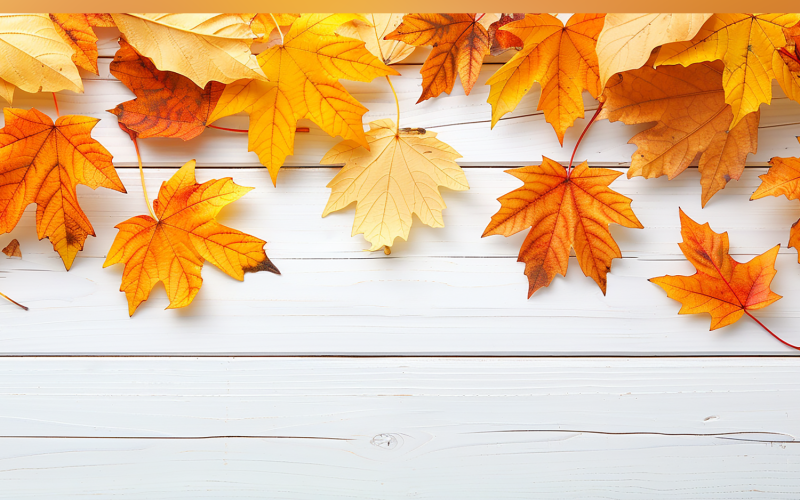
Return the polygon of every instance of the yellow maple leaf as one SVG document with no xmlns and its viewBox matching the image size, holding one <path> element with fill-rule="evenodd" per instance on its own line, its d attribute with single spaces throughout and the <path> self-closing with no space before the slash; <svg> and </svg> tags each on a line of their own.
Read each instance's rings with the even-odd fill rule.
<svg viewBox="0 0 800 500">
<path fill-rule="evenodd" d="M 407 240 L 412 222 L 412 214 L 416 214 L 423 223 L 433 227 L 444 227 L 442 211 L 446 206 L 439 192 L 440 185 L 458 191 L 469 189 L 465 174 L 455 161 L 460 155 L 451 147 L 435 138 L 436 133 L 420 129 L 397 129 L 391 118 L 371 122 L 367 137 L 370 148 L 369 152 L 355 141 L 343 141 L 328 152 L 321 160 L 321 164 L 345 164 L 342 169 L 327 186 L 333 190 L 323 213 L 323 217 L 334 211 L 340 210 L 355 202 L 357 203 L 352 235 L 363 234 L 372 245 L 370 251 L 391 246 L 397 237 Z"/>
<path fill-rule="evenodd" d="M 800 14 L 714 14 L 703 26 L 692 40 L 672 43 L 662 46 L 655 61 L 656 65 L 680 64 L 688 66 L 694 63 L 720 59 L 724 62 L 723 83 L 725 91 L 725 102 L 731 105 L 734 115 L 730 128 L 734 127 L 748 114 L 757 110 L 761 103 L 770 103 L 772 95 L 771 82 L 775 78 L 789 98 L 800 101 L 800 84 L 794 80 L 779 51 L 788 44 L 783 30 L 800 22 Z"/>
<path fill-rule="evenodd" d="M 252 30 L 258 37 L 253 41 L 263 43 L 268 42 L 273 31 L 277 28 L 291 25 L 301 15 L 296 13 L 258 13 L 256 14 L 246 14 L 243 16 L 247 17 L 252 15 L 253 19 L 250 25 Z"/>
<path fill-rule="evenodd" d="M 528 14 L 524 19 L 507 24 L 502 29 L 514 34 L 524 42 L 524 47 L 493 75 L 486 83 L 491 86 L 488 102 L 492 105 L 492 128 L 507 113 L 513 111 L 535 82 L 541 83 L 541 94 L 538 109 L 544 111 L 546 120 L 553 126 L 562 145 L 565 131 L 580 117 L 584 115 L 582 91 L 587 89 L 594 98 L 599 96 L 602 87 L 598 75 L 598 65 L 595 50 L 596 39 L 602 27 L 604 14 L 574 14 L 565 25 L 551 14 Z"/>
<path fill-rule="evenodd" d="M 241 112 L 250 113 L 249 150 L 257 153 L 262 164 L 267 166 L 274 184 L 286 157 L 292 154 L 297 120 L 307 117 L 332 136 L 338 135 L 367 147 L 367 142 L 363 131 L 362 118 L 367 109 L 348 93 L 337 79 L 342 78 L 359 81 L 371 81 L 374 77 L 399 74 L 367 51 L 363 41 L 337 35 L 336 30 L 342 23 L 355 19 L 364 19 L 356 14 L 304 14 L 292 24 L 282 43 L 260 53 L 257 59 L 270 81 L 241 80 L 227 85 L 207 123 Z"/>
<path fill-rule="evenodd" d="M 84 92 L 78 69 L 72 60 L 74 51 L 60 36 L 48 14 L 0 14 L 0 58 L 3 62 L 0 66 L 0 97 L 10 103 L 13 96 L 13 88 L 17 87 L 29 93 L 69 90 L 76 92 Z"/>
<path fill-rule="evenodd" d="M 266 79 L 250 49 L 251 44 L 256 37 L 250 27 L 250 20 L 235 14 L 112 14 L 115 23 L 128 42 L 141 54 L 151 59 L 158 69 L 178 73 L 189 78 L 203 88 L 210 80 L 227 83 L 242 79 Z"/>
<path fill-rule="evenodd" d="M 366 21 L 362 21 L 357 19 L 343 24 L 337 31 L 338 34 L 364 41 L 366 49 L 379 58 L 387 65 L 398 63 L 410 55 L 415 49 L 415 45 L 410 45 L 398 40 L 385 40 L 384 38 L 403 22 L 404 13 L 366 13 L 362 15 Z"/>
<path fill-rule="evenodd" d="M 163 183 L 153 206 L 157 220 L 147 215 L 136 216 L 117 225 L 118 232 L 103 267 L 119 263 L 125 264 L 120 291 L 126 292 L 131 316 L 159 281 L 164 283 L 170 301 L 169 308 L 185 307 L 191 303 L 202 284 L 201 270 L 205 261 L 209 261 L 230 276 L 242 282 L 245 273 L 265 271 L 281 274 L 263 251 L 266 241 L 218 223 L 215 219 L 223 207 L 239 199 L 253 188 L 236 185 L 231 178 L 215 179 L 200 184 L 195 181 L 195 160 L 187 162 L 169 181 Z"/>
<path fill-rule="evenodd" d="M 690 40 L 694 37 L 711 14 L 691 13 L 608 13 L 605 18 L 604 26 L 597 39 L 597 52 L 601 85 L 605 86 L 612 75 L 641 67 L 646 63 L 653 49 L 667 43 Z"/>
</svg>

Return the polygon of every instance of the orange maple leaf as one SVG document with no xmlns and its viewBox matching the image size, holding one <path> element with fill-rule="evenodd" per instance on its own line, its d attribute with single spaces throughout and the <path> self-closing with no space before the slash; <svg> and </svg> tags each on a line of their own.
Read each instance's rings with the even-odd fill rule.
<svg viewBox="0 0 800 500">
<path fill-rule="evenodd" d="M 230 276 L 241 281 L 245 273 L 265 271 L 281 274 L 264 252 L 265 241 L 219 223 L 215 219 L 222 208 L 240 198 L 252 189 L 235 184 L 231 178 L 214 179 L 199 185 L 195 179 L 195 160 L 184 165 L 169 181 L 163 183 L 153 206 L 157 220 L 147 215 L 136 216 L 117 225 L 118 232 L 103 267 L 119 263 L 125 264 L 120 291 L 125 292 L 131 316 L 159 281 L 164 283 L 170 302 L 169 309 L 189 306 L 202 284 L 201 272 L 204 261 L 209 261 Z"/>
<path fill-rule="evenodd" d="M 150 60 L 140 55 L 125 40 L 120 39 L 120 47 L 110 65 L 110 72 L 135 93 L 138 98 L 120 104 L 109 112 L 117 116 L 121 124 L 141 138 L 156 137 L 176 137 L 186 140 L 192 139 L 204 131 L 210 116 L 225 87 L 222 83 L 211 81 L 203 88 L 198 87 L 192 80 L 177 73 L 158 70 Z"/>
<path fill-rule="evenodd" d="M 480 18 L 476 13 L 457 13 L 449 14 L 415 13 L 404 16 L 403 22 L 391 33 L 384 38 L 388 40 L 398 40 L 414 46 L 432 46 L 432 49 L 420 71 L 423 78 L 422 93 L 418 103 L 433 97 L 437 97 L 443 92 L 450 94 L 454 86 L 457 74 L 460 78 L 465 92 L 468 96 L 480 73 L 484 57 L 489 54 L 490 42 L 488 32 L 479 22 Z"/>
<path fill-rule="evenodd" d="M 631 208 L 629 199 L 608 187 L 622 173 L 609 169 L 589 168 L 585 161 L 570 172 L 553 160 L 544 156 L 542 164 L 505 171 L 525 182 L 523 186 L 499 198 L 502 208 L 494 215 L 482 236 L 498 234 L 509 236 L 527 228 L 531 228 L 520 250 L 518 261 L 526 263 L 525 272 L 529 280 L 529 297 L 540 288 L 548 286 L 557 273 L 566 275 L 570 249 L 574 248 L 579 264 L 585 275 L 595 280 L 605 295 L 608 275 L 612 260 L 622 256 L 607 226 L 612 222 L 631 228 L 643 228 Z"/>
<path fill-rule="evenodd" d="M 96 43 L 98 39 L 92 28 L 97 27 L 113 27 L 114 23 L 109 14 L 54 14 L 49 15 L 55 26 L 56 30 L 65 42 L 71 46 L 75 51 L 72 57 L 73 62 L 82 69 L 98 74 L 97 60 L 98 56 L 98 51 Z"/>
<path fill-rule="evenodd" d="M 780 245 L 776 246 L 746 263 L 738 263 L 729 254 L 729 244 L 727 232 L 721 234 L 712 231 L 708 223 L 699 225 L 680 210 L 681 230 L 683 241 L 679 245 L 687 260 L 695 266 L 697 272 L 691 276 L 666 276 L 649 279 L 666 290 L 668 296 L 682 303 L 679 314 L 709 313 L 711 317 L 711 331 L 734 323 L 744 314 L 753 317 L 748 311 L 764 308 L 782 297 L 770 291 L 770 284 L 776 272 L 774 265 Z"/>
<path fill-rule="evenodd" d="M 621 121 L 629 125 L 656 122 L 654 126 L 635 135 L 629 142 L 637 145 L 638 149 L 632 156 L 628 177 L 639 176 L 650 178 L 665 175 L 671 180 L 686 169 L 699 153 L 699 169 L 701 176 L 703 206 L 732 179 L 738 180 L 744 170 L 747 154 L 756 152 L 760 111 L 749 114 L 729 131 L 733 116 L 732 107 L 725 102 L 722 80 L 723 68 L 721 62 L 694 64 L 690 66 L 660 66 L 655 69 L 647 66 L 619 74 L 612 78 L 603 95 L 605 99 L 600 118 L 607 118 L 611 121 Z"/>
<path fill-rule="evenodd" d="M 598 74 L 598 61 L 595 49 L 598 36 L 603 26 L 604 14 L 574 14 L 565 25 L 557 18 L 549 14 L 528 14 L 524 19 L 507 24 L 502 29 L 515 35 L 523 41 L 524 46 L 486 82 L 491 88 L 488 100 L 492 107 L 492 128 L 507 113 L 512 112 L 536 81 L 542 86 L 538 109 L 544 110 L 545 118 L 554 127 L 561 145 L 566 130 L 579 118 L 584 116 L 582 93 L 585 88 L 595 98 L 599 96 L 602 87 Z"/>
<path fill-rule="evenodd" d="M 70 268 L 78 251 L 82 249 L 88 235 L 95 235 L 87 216 L 79 206 L 76 189 L 77 184 L 83 184 L 95 189 L 102 186 L 125 193 L 125 189 L 112 164 L 112 155 L 89 134 L 99 119 L 74 115 L 60 116 L 55 123 L 46 115 L 35 109 L 29 110 L 4 108 L 5 127 L 0 130 L 0 234 L 10 232 L 19 221 L 27 205 L 37 203 L 36 221 L 39 240 L 47 236 L 64 262 L 66 269 Z"/>
<path fill-rule="evenodd" d="M 779 196 L 783 195 L 790 200 L 800 199 L 800 159 L 796 158 L 784 158 L 776 157 L 771 159 L 769 163 L 771 166 L 768 172 L 759 177 L 763 181 L 751 198 L 753 200 L 769 196 Z M 790 233 L 789 246 L 797 249 L 799 253 L 798 262 L 800 262 L 800 219 L 792 225 Z"/>
</svg>

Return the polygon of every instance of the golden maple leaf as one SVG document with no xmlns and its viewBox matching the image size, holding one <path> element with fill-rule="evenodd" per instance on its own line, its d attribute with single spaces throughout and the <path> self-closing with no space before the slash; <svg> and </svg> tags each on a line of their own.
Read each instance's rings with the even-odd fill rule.
<svg viewBox="0 0 800 500">
<path fill-rule="evenodd" d="M 125 189 L 114 168 L 111 154 L 89 134 L 99 120 L 95 118 L 73 115 L 59 117 L 54 124 L 48 116 L 35 109 L 29 110 L 4 108 L 5 127 L 0 130 L 0 234 L 10 232 L 19 221 L 27 205 L 37 203 L 36 221 L 39 240 L 47 237 L 61 257 L 67 270 L 71 267 L 77 252 L 81 250 L 88 235 L 95 235 L 87 216 L 78 205 L 76 186 L 80 183 L 95 189 L 101 186 L 125 193 Z"/>
<path fill-rule="evenodd" d="M 610 77 L 618 73 L 642 67 L 647 61 L 653 49 L 667 43 L 691 40 L 712 14 L 692 13 L 607 13 L 603 27 L 598 37 L 596 50 L 598 59 L 601 87 L 606 85 Z"/>
<path fill-rule="evenodd" d="M 158 221 L 147 215 L 136 216 L 117 225 L 118 232 L 103 267 L 119 263 L 125 264 L 120 291 L 125 292 L 129 305 L 129 314 L 133 314 L 141 303 L 147 299 L 154 286 L 160 281 L 164 283 L 170 301 L 169 308 L 185 307 L 191 303 L 202 284 L 201 271 L 205 260 L 209 261 L 233 278 L 242 281 L 245 273 L 264 271 L 280 274 L 264 252 L 265 241 L 216 222 L 215 218 L 223 207 L 237 200 L 252 189 L 235 184 L 231 178 L 214 179 L 199 185 L 195 179 L 195 161 L 191 160 L 176 172 L 169 181 L 163 183 L 153 205 Z"/>
<path fill-rule="evenodd" d="M 296 13 L 258 13 L 256 14 L 244 14 L 243 17 L 253 16 L 250 26 L 253 31 L 258 37 L 253 41 L 263 43 L 268 42 L 273 31 L 278 28 L 291 25 L 301 15 Z"/>
<path fill-rule="evenodd" d="M 274 184 L 286 157 L 292 154 L 297 120 L 307 117 L 332 136 L 338 135 L 367 147 L 367 141 L 363 132 L 362 118 L 367 109 L 348 93 L 337 79 L 343 78 L 359 81 L 371 81 L 374 77 L 399 74 L 365 50 L 363 41 L 336 35 L 336 29 L 343 23 L 361 17 L 356 14 L 304 14 L 292 24 L 282 44 L 271 47 L 258 55 L 258 61 L 270 81 L 242 80 L 227 85 L 208 122 L 244 111 L 250 114 L 249 150 L 257 153 L 262 164 L 267 167 Z"/>
<path fill-rule="evenodd" d="M 760 176 L 762 183 L 750 199 L 753 200 L 769 196 L 779 196 L 783 195 L 790 200 L 800 199 L 800 159 L 796 158 L 786 158 L 774 157 L 769 161 L 770 167 L 768 172 Z M 789 246 L 799 250 L 798 261 L 800 263 L 800 219 L 792 225 L 790 233 Z"/>
<path fill-rule="evenodd" d="M 0 65 L 0 96 L 10 104 L 13 97 L 13 89 L 17 87 L 29 93 L 69 90 L 76 92 L 84 92 L 78 69 L 72 60 L 73 48 L 64 41 L 57 31 L 54 23 L 47 14 L 0 14 L 0 59 L 6 62 Z"/>
<path fill-rule="evenodd" d="M 70 45 L 74 51 L 72 59 L 77 66 L 98 75 L 97 59 L 99 55 L 96 43 L 98 39 L 92 28 L 97 27 L 114 27 L 113 21 L 108 16 L 85 14 L 54 14 L 49 14 L 57 31 L 64 41 Z"/>
<path fill-rule="evenodd" d="M 250 20 L 236 14 L 111 14 L 117 26 L 128 42 L 141 54 L 151 59 L 158 69 L 178 73 L 189 78 L 201 88 L 211 81 L 227 83 L 242 79 L 266 80 L 264 74 L 250 50 L 251 45 L 256 36 L 250 28 Z"/>
<path fill-rule="evenodd" d="M 404 14 L 400 13 L 366 13 L 362 15 L 365 21 L 356 19 L 343 24 L 337 29 L 338 34 L 364 41 L 367 50 L 388 65 L 400 62 L 411 54 L 415 50 L 415 46 L 396 40 L 388 40 L 384 38 L 402 23 Z"/>
<path fill-rule="evenodd" d="M 405 14 L 402 24 L 384 38 L 388 40 L 397 40 L 415 46 L 432 46 L 432 49 L 420 71 L 423 78 L 422 91 L 418 103 L 439 95 L 444 92 L 449 94 L 454 86 L 457 74 L 460 78 L 465 92 L 468 96 L 480 73 L 484 57 L 489 54 L 490 43 L 487 29 L 480 22 L 480 15 L 473 13 L 452 13 L 446 14 L 424 13 Z"/>
<path fill-rule="evenodd" d="M 710 330 L 714 330 L 735 323 L 746 311 L 763 308 L 782 297 L 770 291 L 770 284 L 776 272 L 774 265 L 780 244 L 746 263 L 736 262 L 729 254 L 729 245 L 727 233 L 714 233 L 708 224 L 699 225 L 680 210 L 682 241 L 679 245 L 686 259 L 695 266 L 697 272 L 691 276 L 666 276 L 649 279 L 666 290 L 668 296 L 683 303 L 679 314 L 709 313 L 712 317 Z"/>
<path fill-rule="evenodd" d="M 549 286 L 556 274 L 566 275 L 571 248 L 574 248 L 578 262 L 585 275 L 597 283 L 605 295 L 608 274 L 613 259 L 622 256 L 607 226 L 612 222 L 631 228 L 643 228 L 630 206 L 631 200 L 608 187 L 621 173 L 610 169 L 590 168 L 585 161 L 569 173 L 563 166 L 544 156 L 542 165 L 535 165 L 505 171 L 524 182 L 523 186 L 499 198 L 501 206 L 483 233 L 483 237 L 498 234 L 509 236 L 527 228 L 531 228 L 520 250 L 518 261 L 526 263 L 525 272 L 529 281 L 529 297 L 540 288 Z"/>
<path fill-rule="evenodd" d="M 356 141 L 343 141 L 327 152 L 320 164 L 345 164 L 328 185 L 332 191 L 322 217 L 356 202 L 356 211 L 352 235 L 363 234 L 372 245 L 370 251 L 391 246 L 397 237 L 407 240 L 412 222 L 412 214 L 416 214 L 421 222 L 432 227 L 444 227 L 442 211 L 446 206 L 439 192 L 439 186 L 461 191 L 469 188 L 464 172 L 454 160 L 461 157 L 453 148 L 435 138 L 436 133 L 420 129 L 396 129 L 395 123 L 388 118 L 371 122 L 367 137 L 370 149 L 366 150 Z"/>
<path fill-rule="evenodd" d="M 770 103 L 772 95 L 771 80 L 776 79 L 788 97 L 800 101 L 800 85 L 794 78 L 779 52 L 787 43 L 783 30 L 800 22 L 800 14 L 714 14 L 703 26 L 692 40 L 667 44 L 662 46 L 655 61 L 656 65 L 680 64 L 688 66 L 694 63 L 720 59 L 724 62 L 723 81 L 726 102 L 731 105 L 734 117 L 730 127 L 734 127 L 748 114 L 757 110 L 761 103 Z"/>
<path fill-rule="evenodd" d="M 553 126 L 562 145 L 565 131 L 584 114 L 582 91 L 587 90 L 595 98 L 599 96 L 602 86 L 598 76 L 598 67 L 595 46 L 597 37 L 602 27 L 604 14 L 574 14 L 565 26 L 559 19 L 549 14 L 528 14 L 524 19 L 507 24 L 501 29 L 511 32 L 523 41 L 524 47 L 497 71 L 486 83 L 491 86 L 488 102 L 492 105 L 492 128 L 507 113 L 512 112 L 536 81 L 542 85 L 538 109 L 543 110 L 547 121 Z"/>
<path fill-rule="evenodd" d="M 732 179 L 738 180 L 744 170 L 747 154 L 756 152 L 760 111 L 752 112 L 729 131 L 733 115 L 730 105 L 725 102 L 722 81 L 722 64 L 717 62 L 694 64 L 688 67 L 674 66 L 647 67 L 622 73 L 604 92 L 604 103 L 601 118 L 632 124 L 656 122 L 653 127 L 635 135 L 629 142 L 637 145 L 638 149 L 632 156 L 628 177 L 641 176 L 649 178 L 667 175 L 670 180 L 685 170 L 698 154 L 702 154 L 699 163 L 701 178 L 703 206 Z"/>
</svg>

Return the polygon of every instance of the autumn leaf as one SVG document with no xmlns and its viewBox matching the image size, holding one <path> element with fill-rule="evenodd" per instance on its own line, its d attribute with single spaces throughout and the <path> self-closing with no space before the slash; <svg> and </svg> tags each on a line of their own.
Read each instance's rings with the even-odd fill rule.
<svg viewBox="0 0 800 500">
<path fill-rule="evenodd" d="M 294 13 L 258 13 L 256 14 L 245 14 L 244 17 L 248 17 L 252 16 L 252 20 L 250 24 L 252 30 L 258 37 L 253 41 L 263 43 L 268 42 L 272 33 L 276 28 L 290 26 L 301 15 Z"/>
<path fill-rule="evenodd" d="M 17 239 L 13 239 L 5 248 L 3 248 L 2 252 L 9 257 L 17 257 L 21 258 L 22 256 L 20 245 Z"/>
<path fill-rule="evenodd" d="M 273 46 L 258 55 L 258 61 L 270 81 L 243 80 L 227 85 L 208 123 L 227 116 L 246 111 L 250 115 L 249 150 L 257 153 L 262 164 L 267 167 L 274 183 L 286 157 L 292 154 L 297 120 L 307 117 L 332 136 L 338 135 L 366 147 L 368 143 L 363 130 L 362 117 L 367 110 L 337 81 L 341 78 L 359 81 L 371 81 L 374 77 L 399 74 L 367 51 L 363 41 L 336 35 L 337 28 L 344 23 L 360 17 L 356 14 L 304 14 L 292 25 L 281 44 Z"/>
<path fill-rule="evenodd" d="M 489 28 L 487 29 L 490 42 L 490 55 L 495 56 L 499 55 L 512 48 L 519 50 L 523 48 L 524 43 L 519 37 L 508 31 L 499 29 L 512 22 L 524 19 L 525 14 L 521 13 L 503 13 L 498 20 L 490 24 Z"/>
<path fill-rule="evenodd" d="M 252 189 L 235 184 L 231 178 L 214 179 L 198 185 L 195 179 L 195 160 L 184 165 L 170 180 L 162 184 L 158 198 L 152 203 L 158 220 L 146 215 L 136 216 L 115 226 L 119 231 L 108 254 L 104 267 L 119 263 L 125 264 L 120 291 L 125 292 L 131 316 L 159 281 L 164 283 L 170 302 L 169 308 L 185 307 L 191 303 L 202 284 L 201 271 L 205 260 L 209 261 L 233 278 L 242 281 L 245 273 L 264 271 L 280 274 L 264 252 L 265 241 L 218 223 L 215 218 L 223 207 L 237 200 Z"/>
<path fill-rule="evenodd" d="M 692 13 L 610 13 L 606 15 L 603 27 L 597 39 L 597 54 L 599 66 L 599 75 L 602 88 L 614 74 L 642 67 L 651 55 L 652 50 L 667 43 L 691 40 L 712 14 Z"/>
<path fill-rule="evenodd" d="M 328 152 L 319 163 L 326 165 L 344 163 L 344 166 L 328 185 L 332 191 L 322 217 L 356 202 L 356 211 L 352 235 L 361 234 L 372 244 L 370 251 L 391 246 L 397 237 L 407 240 L 412 222 L 412 214 L 416 214 L 421 222 L 432 227 L 444 227 L 442 211 L 446 206 L 439 191 L 440 186 L 459 191 L 469 188 L 464 172 L 454 161 L 461 156 L 452 148 L 436 138 L 436 133 L 422 129 L 396 129 L 395 123 L 388 118 L 371 122 L 367 135 L 369 151 L 353 140 L 343 141 Z"/>
<path fill-rule="evenodd" d="M 701 176 L 703 206 L 732 179 L 738 180 L 744 170 L 748 153 L 756 153 L 760 111 L 752 112 L 729 131 L 733 115 L 731 108 L 725 101 L 722 83 L 722 64 L 716 62 L 695 64 L 688 67 L 674 66 L 647 67 L 622 73 L 604 92 L 605 100 L 600 118 L 607 118 L 611 121 L 621 121 L 629 125 L 656 122 L 654 126 L 635 135 L 629 142 L 637 145 L 638 149 L 632 156 L 628 177 L 639 176 L 650 178 L 665 175 L 672 179 L 686 169 L 699 153 L 699 169 Z"/>
<path fill-rule="evenodd" d="M 54 124 L 48 116 L 35 109 L 29 110 L 4 108 L 5 126 L 0 131 L 0 234 L 10 232 L 19 221 L 26 207 L 33 202 L 37 204 L 36 221 L 39 240 L 48 237 L 69 271 L 77 252 L 81 250 L 88 235 L 95 235 L 87 216 L 79 206 L 76 189 L 78 183 L 93 188 L 104 187 L 125 193 L 125 189 L 112 164 L 112 156 L 103 146 L 91 137 L 90 133 L 99 120 L 95 118 L 74 115 L 60 116 Z"/>
<path fill-rule="evenodd" d="M 409 56 L 415 50 L 415 46 L 396 40 L 384 40 L 385 36 L 397 28 L 402 22 L 404 14 L 400 13 L 362 13 L 364 20 L 355 19 L 340 26 L 337 30 L 338 34 L 363 41 L 367 50 L 381 60 L 384 64 L 389 65 L 397 63 Z"/>
<path fill-rule="evenodd" d="M 711 317 L 711 331 L 734 323 L 749 311 L 763 308 L 782 297 L 770 291 L 770 284 L 776 273 L 774 265 L 780 244 L 746 263 L 736 262 L 729 254 L 729 243 L 727 233 L 714 233 L 708 224 L 699 225 L 680 210 L 682 241 L 679 245 L 687 260 L 695 266 L 697 272 L 691 276 L 666 276 L 649 279 L 666 290 L 668 296 L 682 303 L 679 314 L 709 313 Z"/>
<path fill-rule="evenodd" d="M 779 196 L 783 195 L 790 200 L 800 199 L 800 159 L 796 158 L 784 158 L 776 157 L 769 160 L 770 168 L 768 172 L 760 176 L 762 182 L 754 194 L 752 195 L 751 200 L 759 199 L 768 196 Z M 790 232 L 789 247 L 797 249 L 799 253 L 798 262 L 800 262 L 800 219 L 793 224 Z"/>
<path fill-rule="evenodd" d="M 460 76 L 465 93 L 468 96 L 480 73 L 484 57 L 489 54 L 490 43 L 487 30 L 479 21 L 481 17 L 477 14 L 455 13 L 451 14 L 416 13 L 405 15 L 402 24 L 384 38 L 388 40 L 397 40 L 415 46 L 431 46 L 432 49 L 420 71 L 423 78 L 421 96 L 418 103 L 441 94 L 451 92 L 455 83 L 456 75 Z"/>
<path fill-rule="evenodd" d="M 97 27 L 114 27 L 113 21 L 109 15 L 91 14 L 51 14 L 49 16 L 62 39 L 74 49 L 72 60 L 77 66 L 87 71 L 98 74 L 97 60 L 98 52 L 96 43 L 98 39 L 92 28 Z"/>
<path fill-rule="evenodd" d="M 120 31 L 137 52 L 150 59 L 159 70 L 175 72 L 187 77 L 200 87 L 205 87 L 211 80 L 227 83 L 242 79 L 266 80 L 264 74 L 249 49 L 256 36 L 250 28 L 250 20 L 236 14 L 111 14 Z"/>
<path fill-rule="evenodd" d="M 121 124 L 141 138 L 156 137 L 176 137 L 186 140 L 194 138 L 204 131 L 210 115 L 226 86 L 218 82 L 209 82 L 205 88 L 200 88 L 188 78 L 176 73 L 159 71 L 150 60 L 138 54 L 123 38 L 119 40 L 120 48 L 110 66 L 110 72 L 135 93 L 136 99 L 122 103 L 115 108 L 109 111 L 117 116 Z"/>
<path fill-rule="evenodd" d="M 53 22 L 47 14 L 0 14 L 0 60 L 5 61 L 0 67 L 0 96 L 11 104 L 14 86 L 30 93 L 69 90 L 76 92 L 84 92 L 78 69 L 72 61 L 73 48 L 61 39 Z"/>
<path fill-rule="evenodd" d="M 566 275 L 570 249 L 574 248 L 578 262 L 585 275 L 594 279 L 604 294 L 606 293 L 607 275 L 613 259 L 621 257 L 621 253 L 607 227 L 611 222 L 632 228 L 643 228 L 631 208 L 629 199 L 608 187 L 621 173 L 610 169 L 590 168 L 585 161 L 568 173 L 564 167 L 545 156 L 541 165 L 535 165 L 505 171 L 524 182 L 523 186 L 499 198 L 501 206 L 483 233 L 483 237 L 498 234 L 509 236 L 530 227 L 531 229 L 521 247 L 518 260 L 526 263 L 525 272 L 529 281 L 529 297 L 540 288 L 549 286 L 556 274 Z"/>
<path fill-rule="evenodd" d="M 680 64 L 688 66 L 694 63 L 720 59 L 724 62 L 723 81 L 726 102 L 731 105 L 734 116 L 730 129 L 734 127 L 747 115 L 759 109 L 761 103 L 770 104 L 772 95 L 771 80 L 776 79 L 788 97 L 800 101 L 800 84 L 794 78 L 779 52 L 787 43 L 783 30 L 800 22 L 800 14 L 714 14 L 691 41 L 672 43 L 662 46 L 656 60 L 656 65 Z"/>
<path fill-rule="evenodd" d="M 602 27 L 604 14 L 574 14 L 565 26 L 559 19 L 549 14 L 528 14 L 523 20 L 510 23 L 501 28 L 521 38 L 525 46 L 497 71 L 486 83 L 491 86 L 488 102 L 492 105 L 492 128 L 507 113 L 512 112 L 536 81 L 542 85 L 538 109 L 543 110 L 547 121 L 553 126 L 562 145 L 565 131 L 579 118 L 584 116 L 582 91 L 587 90 L 595 98 L 599 96 L 601 91 L 595 47 L 597 36 Z"/>
</svg>

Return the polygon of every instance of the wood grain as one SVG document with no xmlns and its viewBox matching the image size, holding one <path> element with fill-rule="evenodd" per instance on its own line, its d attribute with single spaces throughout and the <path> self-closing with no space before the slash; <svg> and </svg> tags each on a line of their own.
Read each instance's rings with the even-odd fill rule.
<svg viewBox="0 0 800 500">
<path fill-rule="evenodd" d="M 50 498 L 136 496 L 152 499 L 197 498 L 355 498 L 359 499 L 612 498 L 792 498 L 800 486 L 796 472 L 799 462 L 800 365 L 792 359 L 349 359 L 32 358 L 5 359 L 0 371 L 0 403 L 3 409 L 0 466 L 4 494 L 12 498 Z"/>
</svg>

